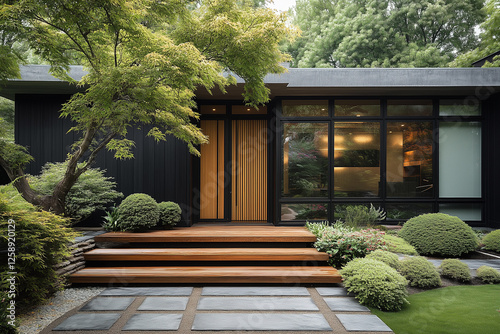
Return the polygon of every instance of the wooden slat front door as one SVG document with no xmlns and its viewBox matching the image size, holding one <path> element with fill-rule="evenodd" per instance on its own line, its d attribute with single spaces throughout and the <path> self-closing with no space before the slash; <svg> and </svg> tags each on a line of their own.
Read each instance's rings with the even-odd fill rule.
<svg viewBox="0 0 500 334">
<path fill-rule="evenodd" d="M 265 120 L 232 120 L 232 171 L 231 181 L 232 193 L 232 207 L 231 209 L 233 221 L 263 221 L 267 220 L 267 125 Z"/>
</svg>

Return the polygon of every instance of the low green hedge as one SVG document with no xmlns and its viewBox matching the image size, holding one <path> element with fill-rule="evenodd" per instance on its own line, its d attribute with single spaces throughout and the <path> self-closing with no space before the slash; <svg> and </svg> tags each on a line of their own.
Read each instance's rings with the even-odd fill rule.
<svg viewBox="0 0 500 334">
<path fill-rule="evenodd" d="M 404 305 L 408 303 L 407 299 L 408 295 L 406 290 L 407 280 L 394 269 L 382 262 L 374 259 L 364 258 L 357 258 L 347 264 L 340 272 L 343 278 L 343 282 L 348 291 L 355 294 L 360 303 L 366 306 L 373 307 L 385 311 L 399 311 Z"/>
<path fill-rule="evenodd" d="M 477 277 L 487 284 L 495 284 L 500 283 L 500 272 L 491 267 L 487 266 L 482 266 L 477 269 Z"/>
<path fill-rule="evenodd" d="M 437 287 L 441 286 L 441 281 L 439 273 L 432 263 L 428 261 L 425 257 L 418 256 L 416 257 L 412 257 L 406 258 L 401 261 L 401 274 L 409 281 L 409 285 L 414 287 L 425 288 L 430 288 Z"/>
</svg>

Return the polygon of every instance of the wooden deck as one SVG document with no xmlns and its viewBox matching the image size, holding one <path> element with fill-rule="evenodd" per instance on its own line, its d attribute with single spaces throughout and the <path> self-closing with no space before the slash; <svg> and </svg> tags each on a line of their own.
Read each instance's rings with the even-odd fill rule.
<svg viewBox="0 0 500 334">
<path fill-rule="evenodd" d="M 87 284 L 91 283 L 108 284 L 151 283 L 186 284 L 184 283 L 260 284 L 271 283 L 275 284 L 340 283 L 341 278 L 336 269 L 327 266 L 328 255 L 317 251 L 310 246 L 317 238 L 303 227 L 247 226 L 234 226 L 217 225 L 213 226 L 201 226 L 143 233 L 134 233 L 114 232 L 101 235 L 95 238 L 98 245 L 107 242 L 117 243 L 118 248 L 97 248 L 84 254 L 88 267 L 70 276 L 70 282 Z M 236 243 L 242 246 L 235 249 L 232 244 L 225 247 L 220 247 L 221 243 Z M 157 247 L 159 242 L 163 248 Z M 142 247 L 133 246 L 138 244 Z"/>
</svg>

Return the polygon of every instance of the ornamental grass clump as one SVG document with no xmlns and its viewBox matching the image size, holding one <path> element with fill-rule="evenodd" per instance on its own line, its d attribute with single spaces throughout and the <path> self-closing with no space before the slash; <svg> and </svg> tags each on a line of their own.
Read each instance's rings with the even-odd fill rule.
<svg viewBox="0 0 500 334">
<path fill-rule="evenodd" d="M 484 245 L 484 249 L 489 250 L 500 253 L 500 229 L 489 233 L 483 237 L 482 242 Z"/>
<path fill-rule="evenodd" d="M 414 257 L 406 258 L 401 261 L 401 266 L 400 273 L 409 281 L 409 285 L 413 287 L 424 288 L 432 288 L 441 286 L 441 279 L 439 273 L 432 263 L 428 261 L 425 257 L 418 256 Z"/>
<path fill-rule="evenodd" d="M 434 213 L 430 214 L 425 214 L 412 218 L 405 223 L 399 233 L 400 236 L 413 246 L 414 246 L 418 253 L 422 255 L 433 255 L 445 257 L 457 257 L 475 250 L 479 244 L 479 240 L 470 226 L 463 222 L 460 218 L 441 213 Z"/>
<path fill-rule="evenodd" d="M 369 253 L 377 249 L 385 249 L 385 243 L 383 239 L 385 232 L 375 229 L 367 229 L 356 231 L 349 227 L 346 227 L 341 224 L 335 224 L 333 228 L 329 229 L 325 229 L 314 245 L 318 251 L 326 252 L 330 257 L 329 264 L 337 268 L 340 268 L 355 258 L 365 257 Z"/>
<path fill-rule="evenodd" d="M 366 258 L 374 259 L 385 263 L 391 267 L 399 271 L 401 266 L 399 258 L 396 254 L 384 250 L 378 249 L 371 253 L 366 256 Z"/>
<path fill-rule="evenodd" d="M 362 304 L 369 307 L 373 307 L 385 311 L 399 311 L 404 305 L 408 303 L 407 296 L 407 280 L 394 269 L 382 262 L 374 259 L 364 258 L 358 258 L 348 263 L 340 272 L 343 278 L 343 283 L 348 291 L 355 294 L 355 298 Z"/>
<path fill-rule="evenodd" d="M 477 270 L 477 277 L 487 284 L 495 284 L 500 283 L 500 272 L 497 270 L 491 267 L 487 266 L 480 266 Z"/>
<path fill-rule="evenodd" d="M 457 259 L 445 259 L 438 268 L 440 272 L 443 277 L 451 278 L 451 279 L 463 282 L 470 282 L 472 278 L 470 272 L 470 270 L 467 264 Z"/>
</svg>

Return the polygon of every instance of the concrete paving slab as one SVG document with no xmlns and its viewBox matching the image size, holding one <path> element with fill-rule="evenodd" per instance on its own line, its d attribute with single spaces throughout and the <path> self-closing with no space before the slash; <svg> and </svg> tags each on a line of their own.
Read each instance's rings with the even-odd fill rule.
<svg viewBox="0 0 500 334">
<path fill-rule="evenodd" d="M 193 287 L 118 287 L 114 288 L 109 288 L 103 291 L 100 295 L 103 296 L 190 296 L 193 290 Z"/>
<path fill-rule="evenodd" d="M 130 297 L 96 297 L 81 308 L 80 311 L 122 311 L 127 309 L 134 300 L 136 298 Z"/>
<path fill-rule="evenodd" d="M 202 291 L 202 296 L 309 296 L 309 293 L 305 287 L 204 287 Z"/>
<path fill-rule="evenodd" d="M 188 304 L 189 297 L 147 297 L 143 302 L 138 308 L 139 311 L 181 311 L 186 310 L 187 302 Z"/>
<path fill-rule="evenodd" d="M 248 330 L 263 331 L 331 331 L 332 329 L 322 314 L 315 313 L 307 314 L 284 314 L 262 313 L 203 313 L 196 314 L 192 328 L 192 330 L 207 331 L 227 331 L 231 330 L 238 331 Z"/>
<path fill-rule="evenodd" d="M 68 318 L 52 330 L 55 331 L 70 331 L 93 330 L 109 330 L 120 317 L 122 315 L 118 313 L 78 313 Z"/>
<path fill-rule="evenodd" d="M 317 287 L 316 289 L 318 293 L 322 296 L 347 296 L 348 294 L 347 290 L 345 288 L 341 287 Z"/>
<path fill-rule="evenodd" d="M 355 298 L 351 297 L 334 297 L 332 298 L 324 298 L 324 299 L 331 311 L 352 311 L 359 312 L 370 311 L 368 308 L 360 304 Z"/>
<path fill-rule="evenodd" d="M 336 314 L 336 316 L 340 321 L 347 331 L 360 331 L 379 332 L 377 331 L 385 332 L 389 332 L 393 331 L 376 315 L 360 314 Z"/>
<path fill-rule="evenodd" d="M 202 297 L 199 301 L 197 310 L 216 310 L 237 311 L 244 310 L 277 311 L 316 311 L 319 309 L 311 298 L 303 297 L 289 298 L 291 297 Z"/>
<path fill-rule="evenodd" d="M 122 331 L 174 331 L 178 330 L 182 319 L 182 314 L 168 314 L 146 313 L 139 314 L 134 314 L 122 329 Z"/>
</svg>

